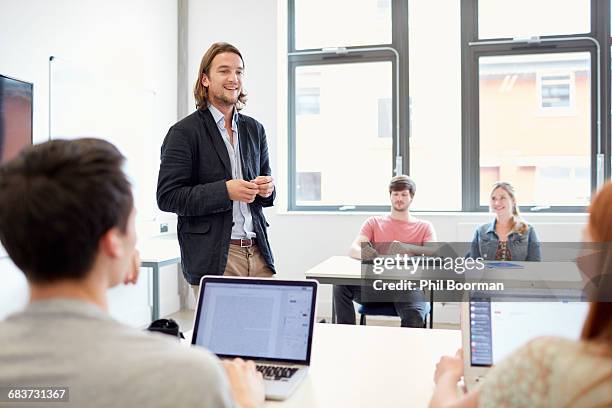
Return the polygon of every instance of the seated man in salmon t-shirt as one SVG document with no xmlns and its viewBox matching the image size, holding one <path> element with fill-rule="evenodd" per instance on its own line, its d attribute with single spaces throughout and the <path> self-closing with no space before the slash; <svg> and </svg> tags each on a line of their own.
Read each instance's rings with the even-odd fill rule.
<svg viewBox="0 0 612 408">
<path fill-rule="evenodd" d="M 398 253 L 407 253 L 411 255 L 431 254 L 431 248 L 427 248 L 423 245 L 428 242 L 436 242 L 435 232 L 431 223 L 416 218 L 410 214 L 409 208 L 415 195 L 416 187 L 414 181 L 407 176 L 401 175 L 393 178 L 389 186 L 390 199 L 392 208 L 390 214 L 383 216 L 376 216 L 368 218 L 362 226 L 360 232 L 352 244 L 348 254 L 352 257 L 358 259 L 370 259 L 378 256 L 377 248 L 388 246 L 387 254 Z M 403 291 L 393 303 L 397 313 L 400 318 L 402 327 L 424 327 L 425 317 L 429 311 L 429 305 L 425 300 L 422 291 Z M 334 299 L 338 324 L 355 324 L 355 314 L 353 301 L 364 304 L 361 300 L 362 296 L 362 287 L 335 285 L 334 290 Z M 378 244 L 372 247 L 363 243 Z M 364 249 L 368 253 L 362 253 L 362 245 Z M 382 242 L 390 245 L 380 245 Z"/>
</svg>

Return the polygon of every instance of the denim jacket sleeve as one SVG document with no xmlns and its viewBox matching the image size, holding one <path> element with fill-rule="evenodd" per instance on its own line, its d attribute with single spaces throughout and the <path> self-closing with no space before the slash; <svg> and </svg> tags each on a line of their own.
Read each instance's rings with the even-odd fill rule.
<svg viewBox="0 0 612 408">
<path fill-rule="evenodd" d="M 470 250 L 466 257 L 469 258 L 474 258 L 472 259 L 480 258 L 481 256 L 479 245 L 480 239 L 480 228 L 477 228 L 474 234 L 474 236 L 471 243 Z"/>
<path fill-rule="evenodd" d="M 533 226 L 529 226 L 528 247 L 528 252 L 527 256 L 526 261 L 541 261 L 542 259 L 541 253 L 540 242 Z"/>
</svg>

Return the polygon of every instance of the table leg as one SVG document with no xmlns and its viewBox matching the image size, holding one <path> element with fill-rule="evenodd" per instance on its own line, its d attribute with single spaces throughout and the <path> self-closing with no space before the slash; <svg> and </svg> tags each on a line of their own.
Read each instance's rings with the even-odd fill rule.
<svg viewBox="0 0 612 408">
<path fill-rule="evenodd" d="M 432 290 L 430 290 L 430 309 L 429 328 L 431 329 L 433 328 L 433 324 L 434 308 L 434 291 Z"/>
<path fill-rule="evenodd" d="M 159 264 L 152 265 L 153 273 L 153 297 L 152 295 L 153 300 L 152 313 L 152 321 L 159 319 L 160 307 L 159 281 Z"/>
<path fill-rule="evenodd" d="M 335 324 L 336 322 L 336 315 L 335 306 L 335 302 L 333 294 L 333 290 L 332 292 L 332 305 L 331 303 L 332 308 L 332 312 L 331 320 L 332 324 Z M 333 284 L 332 287 L 333 289 Z"/>
</svg>

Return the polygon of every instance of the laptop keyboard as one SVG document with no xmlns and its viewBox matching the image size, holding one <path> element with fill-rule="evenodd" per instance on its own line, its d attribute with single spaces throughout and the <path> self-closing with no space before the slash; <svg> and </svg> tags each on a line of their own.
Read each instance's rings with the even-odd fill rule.
<svg viewBox="0 0 612 408">
<path fill-rule="evenodd" d="M 287 367 L 283 366 L 261 365 L 256 365 L 257 371 L 261 372 L 265 380 L 279 380 L 288 379 L 292 377 L 298 369 L 298 368 Z"/>
</svg>

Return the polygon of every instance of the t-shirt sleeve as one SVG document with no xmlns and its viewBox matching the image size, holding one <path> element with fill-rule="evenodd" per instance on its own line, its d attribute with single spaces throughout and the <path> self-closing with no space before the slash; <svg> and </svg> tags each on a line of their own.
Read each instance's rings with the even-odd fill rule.
<svg viewBox="0 0 612 408">
<path fill-rule="evenodd" d="M 425 222 L 425 232 L 423 240 L 424 244 L 426 242 L 437 242 L 437 238 L 433 225 L 429 222 Z"/>
<path fill-rule="evenodd" d="M 361 227 L 359 234 L 360 235 L 366 236 L 370 242 L 373 242 L 374 232 L 374 219 L 372 218 L 367 218 L 369 219 L 365 220 Z"/>
<path fill-rule="evenodd" d="M 552 349 L 556 350 L 553 339 L 547 338 L 540 338 L 532 341 L 518 349 L 490 370 L 480 388 L 479 395 L 479 408 L 500 407 L 534 407 L 545 406 L 549 398 L 550 363 L 548 358 Z"/>
</svg>

